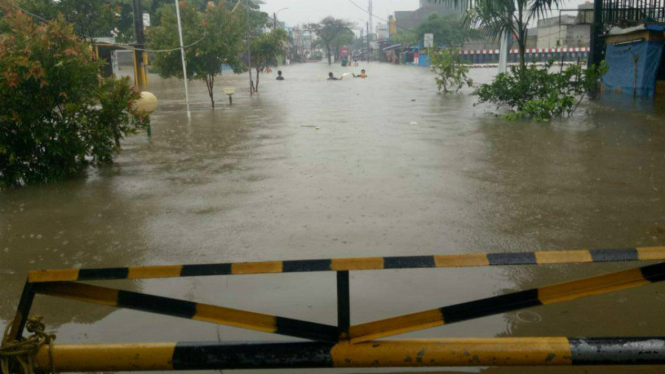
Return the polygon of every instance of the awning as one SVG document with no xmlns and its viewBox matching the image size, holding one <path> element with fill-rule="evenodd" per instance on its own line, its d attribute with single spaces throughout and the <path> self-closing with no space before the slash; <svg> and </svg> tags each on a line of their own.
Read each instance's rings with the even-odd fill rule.
<svg viewBox="0 0 665 374">
<path fill-rule="evenodd" d="M 383 51 L 386 51 L 395 49 L 401 47 L 401 44 L 395 44 L 393 45 L 392 45 L 388 47 L 383 48 Z"/>
</svg>

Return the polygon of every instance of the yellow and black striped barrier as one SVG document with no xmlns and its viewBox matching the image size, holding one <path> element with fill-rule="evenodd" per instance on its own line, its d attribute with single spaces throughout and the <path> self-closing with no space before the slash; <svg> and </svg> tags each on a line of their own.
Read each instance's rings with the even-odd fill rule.
<svg viewBox="0 0 665 374">
<path fill-rule="evenodd" d="M 380 338 L 449 324 L 542 305 L 552 304 L 584 297 L 602 294 L 659 282 L 665 280 L 665 262 L 653 265 L 572 281 L 488 298 L 426 311 L 353 326 L 350 329 L 350 339 L 352 343 L 368 341 Z"/>
<path fill-rule="evenodd" d="M 148 371 L 304 368 L 424 367 L 479 366 L 559 366 L 582 365 L 665 365 L 665 337 L 626 337 L 592 338 L 541 337 L 537 338 L 470 338 L 422 339 L 351 344 L 345 342 L 336 344 L 309 342 L 227 344 L 221 343 L 155 343 L 54 345 L 53 360 L 57 372 Z M 36 358 L 37 368 L 48 372 L 51 363 L 47 346 L 43 347 Z"/>
<path fill-rule="evenodd" d="M 438 268 L 519 265 L 537 265 L 658 260 L 665 260 L 665 247 L 636 247 L 638 248 L 546 251 L 511 253 L 468 254 L 388 257 L 347 258 L 236 263 L 160 266 L 142 266 L 118 268 L 86 269 L 67 269 L 30 271 L 28 282 L 33 283 L 67 281 L 84 281 L 186 277 L 228 275 L 339 271 L 349 271 L 393 269 Z"/>
<path fill-rule="evenodd" d="M 48 270 L 30 272 L 8 338 L 10 342 L 21 337 L 35 297 L 39 294 L 248 329 L 306 339 L 311 342 L 251 344 L 198 344 L 180 343 L 88 345 L 58 345 L 55 351 L 57 371 L 104 371 L 338 367 L 458 366 L 630 364 L 665 364 L 665 338 L 604 338 L 588 339 L 554 338 L 442 339 L 429 340 L 373 341 L 381 338 L 536 306 L 546 305 L 665 281 L 665 262 L 593 277 L 488 298 L 358 325 L 351 325 L 351 313 L 349 272 L 362 270 L 588 263 L 665 260 L 665 247 L 637 247 L 639 248 L 547 251 L 520 253 L 448 255 L 308 260 L 94 269 Z M 82 281 L 186 277 L 224 275 L 312 272 L 335 271 L 337 275 L 338 326 L 334 326 L 177 299 L 78 283 Z M 477 352 L 470 356 L 461 352 Z M 43 351 L 39 363 L 43 365 Z"/>
<path fill-rule="evenodd" d="M 182 318 L 242 328 L 269 333 L 273 333 L 324 342 L 338 342 L 338 327 L 303 321 L 211 305 L 158 296 L 70 282 L 56 282 L 36 284 L 34 288 L 35 293 L 80 301 Z"/>
</svg>

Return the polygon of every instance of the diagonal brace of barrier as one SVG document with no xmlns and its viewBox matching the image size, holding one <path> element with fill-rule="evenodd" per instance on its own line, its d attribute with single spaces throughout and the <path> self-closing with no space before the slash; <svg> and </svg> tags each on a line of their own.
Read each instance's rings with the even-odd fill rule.
<svg viewBox="0 0 665 374">
<path fill-rule="evenodd" d="M 158 296 L 71 282 L 35 283 L 34 288 L 34 293 L 86 302 L 123 308 L 189 319 L 271 333 L 331 343 L 338 342 L 338 332 L 337 327 L 316 323 L 263 314 L 217 306 Z"/>
<path fill-rule="evenodd" d="M 350 343 L 358 343 L 395 335 L 498 314 L 541 305 L 552 304 L 588 296 L 597 295 L 659 282 L 665 280 L 665 263 L 652 265 L 553 285 L 488 298 L 397 317 L 351 326 L 350 331 Z"/>
</svg>

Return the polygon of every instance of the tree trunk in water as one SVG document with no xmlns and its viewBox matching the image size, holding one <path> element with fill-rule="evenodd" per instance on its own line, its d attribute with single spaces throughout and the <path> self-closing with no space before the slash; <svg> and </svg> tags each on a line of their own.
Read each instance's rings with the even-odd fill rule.
<svg viewBox="0 0 665 374">
<path fill-rule="evenodd" d="M 205 80 L 208 89 L 210 100 L 211 98 L 211 104 L 213 109 L 215 108 L 214 95 L 213 89 L 214 87 L 214 76 L 206 76 Z"/>
<path fill-rule="evenodd" d="M 256 80 L 255 88 L 255 92 L 257 92 L 259 91 L 260 73 L 260 69 L 258 66 L 256 69 L 257 73 Z"/>
<path fill-rule="evenodd" d="M 332 63 L 331 57 L 332 59 L 331 51 L 329 46 L 326 46 L 328 59 L 329 65 L 333 64 Z"/>
<path fill-rule="evenodd" d="M 524 70 L 526 66 L 525 65 L 525 46 L 523 42 L 522 41 L 518 41 L 520 66 L 520 70 Z"/>
</svg>

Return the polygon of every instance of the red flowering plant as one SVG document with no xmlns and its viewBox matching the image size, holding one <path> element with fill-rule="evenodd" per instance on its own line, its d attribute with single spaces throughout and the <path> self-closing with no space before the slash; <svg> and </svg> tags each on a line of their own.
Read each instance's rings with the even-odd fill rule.
<svg viewBox="0 0 665 374">
<path fill-rule="evenodd" d="M 91 45 L 74 34 L 72 25 L 64 22 L 62 18 L 37 25 L 31 17 L 9 6 L 0 8 L 0 188 L 62 180 L 81 172 L 87 165 L 111 162 L 114 154 L 120 150 L 120 141 L 124 136 L 138 132 L 148 125 L 147 117 L 135 110 L 135 101 L 141 96 L 132 89 L 128 80 L 104 79 L 100 78 L 100 62 L 94 60 Z"/>
</svg>

